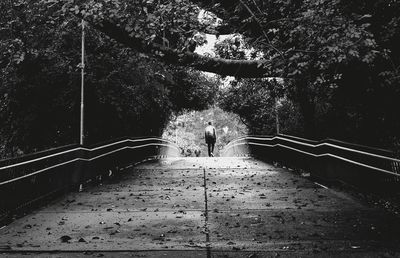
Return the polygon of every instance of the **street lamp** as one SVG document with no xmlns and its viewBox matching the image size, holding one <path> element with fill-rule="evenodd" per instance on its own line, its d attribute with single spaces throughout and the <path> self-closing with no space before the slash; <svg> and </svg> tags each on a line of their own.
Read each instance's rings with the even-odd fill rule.
<svg viewBox="0 0 400 258">
<path fill-rule="evenodd" d="M 82 19 L 81 25 L 82 29 L 82 34 L 81 53 L 81 90 L 80 109 L 80 145 L 84 145 L 84 96 L 84 80 L 85 66 L 85 62 L 84 58 L 85 54 L 85 21 Z"/>
<path fill-rule="evenodd" d="M 280 129 L 279 114 L 279 100 L 276 96 L 275 99 L 275 105 L 274 109 L 275 108 L 276 128 L 276 134 L 280 134 Z"/>
</svg>

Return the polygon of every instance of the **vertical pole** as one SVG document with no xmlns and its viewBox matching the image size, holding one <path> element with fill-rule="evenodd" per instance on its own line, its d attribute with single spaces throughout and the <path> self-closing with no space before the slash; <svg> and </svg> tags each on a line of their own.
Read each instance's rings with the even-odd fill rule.
<svg viewBox="0 0 400 258">
<path fill-rule="evenodd" d="M 279 119 L 278 104 L 278 99 L 279 98 L 275 97 L 275 109 L 276 125 L 276 134 L 279 134 L 280 132 Z"/>
<path fill-rule="evenodd" d="M 82 20 L 81 24 L 82 30 L 82 36 L 81 55 L 81 92 L 80 111 L 80 145 L 84 145 L 84 110 L 84 83 L 85 63 L 85 59 L 84 61 L 85 53 L 85 23 L 83 19 Z"/>
</svg>

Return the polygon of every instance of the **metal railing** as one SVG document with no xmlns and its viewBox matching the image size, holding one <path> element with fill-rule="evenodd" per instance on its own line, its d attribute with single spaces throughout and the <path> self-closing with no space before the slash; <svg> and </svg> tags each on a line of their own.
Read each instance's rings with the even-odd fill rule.
<svg viewBox="0 0 400 258">
<path fill-rule="evenodd" d="M 259 158 L 270 161 L 276 161 L 286 165 L 302 169 L 307 170 L 315 177 L 325 180 L 337 180 L 359 186 L 376 188 L 379 185 L 387 190 L 389 185 L 393 188 L 398 188 L 400 180 L 400 160 L 394 157 L 393 153 L 387 150 L 358 145 L 331 139 L 327 139 L 322 141 L 317 141 L 286 135 L 278 135 L 274 136 L 245 136 L 237 139 L 229 143 L 224 149 L 222 153 L 223 156 L 243 156 L 246 152 Z"/>
<path fill-rule="evenodd" d="M 104 177 L 110 174 L 110 170 L 117 172 L 123 167 L 146 159 L 164 156 L 180 156 L 180 148 L 173 142 L 155 137 L 147 138 L 130 138 L 122 139 L 89 147 L 84 147 L 77 145 L 71 145 L 27 155 L 12 159 L 0 160 L 0 193 L 2 197 L 0 200 L 0 215 L 3 216 L 11 211 L 30 204 L 58 192 L 62 192 L 99 177 Z"/>
</svg>

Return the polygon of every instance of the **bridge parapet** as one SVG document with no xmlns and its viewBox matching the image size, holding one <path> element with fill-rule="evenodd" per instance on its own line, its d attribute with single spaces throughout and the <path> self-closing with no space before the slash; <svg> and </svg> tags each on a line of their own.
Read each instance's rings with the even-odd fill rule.
<svg viewBox="0 0 400 258">
<path fill-rule="evenodd" d="M 275 161 L 290 167 L 298 168 L 310 172 L 312 176 L 324 181 L 341 181 L 354 186 L 364 188 L 370 191 L 375 191 L 391 193 L 394 191 L 399 191 L 400 176 L 400 160 L 395 158 L 393 153 L 387 150 L 374 148 L 353 144 L 332 139 L 328 139 L 321 141 L 317 141 L 286 135 L 277 135 L 275 136 L 247 136 L 236 139 L 227 145 L 222 152 L 222 156 L 242 156 L 246 154 L 255 156 L 260 159 L 270 161 Z"/>
<path fill-rule="evenodd" d="M 40 152 L 15 158 L 0 161 L 0 194 L 2 197 L 0 201 L 0 218 L 6 216 L 10 211 L 30 205 L 38 201 L 56 194 L 70 190 L 78 185 L 86 183 L 96 179 L 101 179 L 121 170 L 125 166 L 148 159 L 153 159 L 164 156 L 176 157 L 180 155 L 180 149 L 174 143 L 167 140 L 155 137 L 148 138 L 127 138 L 99 144 L 88 147 L 84 147 L 77 145 L 71 145 Z"/>
</svg>

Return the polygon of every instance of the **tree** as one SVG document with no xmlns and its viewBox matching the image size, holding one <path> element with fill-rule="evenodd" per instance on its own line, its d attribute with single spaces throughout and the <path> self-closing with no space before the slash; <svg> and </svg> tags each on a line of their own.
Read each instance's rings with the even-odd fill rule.
<svg viewBox="0 0 400 258">
<path fill-rule="evenodd" d="M 77 142 L 79 130 L 80 44 L 80 18 L 54 11 L 58 9 L 57 2 L 35 2 L 22 0 L 14 2 L 1 2 L 0 33 L 0 77 L 0 138 L 2 149 L 2 156 L 20 154 Z M 184 108 L 200 109 L 208 106 L 215 84 L 202 77 L 197 73 L 169 67 L 151 58 L 121 46 L 89 26 L 86 32 L 86 117 L 87 144 L 125 136 L 161 135 L 163 129 L 172 114 L 180 112 Z M 180 95 L 176 92 L 177 84 L 187 91 Z"/>
<path fill-rule="evenodd" d="M 255 79 L 243 79 L 231 82 L 231 85 L 225 89 L 220 95 L 219 104 L 224 110 L 238 114 L 242 120 L 243 123 L 247 125 L 250 134 L 261 135 L 272 135 L 276 133 L 276 115 L 279 115 L 281 132 L 288 134 L 298 134 L 303 132 L 303 127 L 301 118 L 298 114 L 298 108 L 285 95 L 286 90 L 284 85 L 275 80 Z"/>
<path fill-rule="evenodd" d="M 346 137 L 351 130 L 352 136 L 364 142 L 370 142 L 368 138 L 379 139 L 375 142 L 388 144 L 399 135 L 399 120 L 393 111 L 398 107 L 396 100 L 399 95 L 399 48 L 396 43 L 400 35 L 398 27 L 398 13 L 400 4 L 395 1 L 376 1 L 372 3 L 362 0 L 306 1 L 262 0 L 172 0 L 137 0 L 133 1 L 115 0 L 87 1 L 67 0 L 60 1 L 46 0 L 34 3 L 21 0 L 3 8 L 3 20 L 1 33 L 6 35 L 0 45 L 2 51 L 0 62 L 5 81 L 4 85 L 15 85 L 16 80 L 9 84 L 9 78 L 17 78 L 17 71 L 28 74 L 22 68 L 23 64 L 35 63 L 38 48 L 40 58 L 52 56 L 51 52 L 56 50 L 48 41 L 46 47 L 41 47 L 51 35 L 62 35 L 63 23 L 72 20 L 76 23 L 83 17 L 95 28 L 115 40 L 108 43 L 121 51 L 127 51 L 126 46 L 134 51 L 121 53 L 136 59 L 138 52 L 142 53 L 141 57 L 152 63 L 155 58 L 169 64 L 238 77 L 256 77 L 275 76 L 283 78 L 287 86 L 287 97 L 301 112 L 305 135 L 317 138 L 329 136 Z M 227 28 L 243 36 L 244 42 L 263 55 L 257 60 L 251 60 L 203 57 L 193 53 L 193 36 L 202 31 L 227 32 Z M 212 11 L 222 20 L 222 26 L 200 22 L 197 16 L 202 9 Z M 347 121 L 357 121 L 341 130 L 333 131 L 335 121 Z M 27 24 L 45 24 L 45 29 L 26 30 Z M 71 63 L 55 62 L 57 58 L 49 58 L 67 71 Z M 386 128 L 382 136 L 372 128 Z M 160 64 L 162 72 L 172 72 Z M 10 101 L 7 94 L 2 97 L 5 102 Z M 97 35 L 98 39 L 106 40 L 103 36 Z M 160 79 L 149 76 L 156 81 Z M 10 69 L 14 65 L 19 68 Z M 71 67 L 75 69 L 76 62 Z"/>
<path fill-rule="evenodd" d="M 170 88 L 170 92 L 169 94 L 175 110 L 179 113 L 183 111 L 194 110 L 200 111 L 208 108 L 215 103 L 216 98 L 218 94 L 220 81 L 219 83 L 218 78 L 209 77 L 199 72 L 194 70 L 190 70 L 176 69 L 173 74 L 174 78 L 174 84 Z"/>
<path fill-rule="evenodd" d="M 306 136 L 316 138 L 333 137 L 365 144 L 391 147 L 394 140 L 398 142 L 399 121 L 394 112 L 398 110 L 399 86 L 399 47 L 397 43 L 400 37 L 398 12 L 400 4 L 395 1 L 279 1 L 239 1 L 218 1 L 216 13 L 237 32 L 247 37 L 247 42 L 267 55 L 281 57 L 283 64 L 271 64 L 271 70 L 285 78 L 288 85 L 288 97 L 300 109 L 304 122 L 304 132 Z M 216 1 L 197 1 L 205 8 L 212 8 Z"/>
<path fill-rule="evenodd" d="M 368 65 L 372 63 L 378 52 L 376 43 L 370 30 L 368 22 L 344 11 L 344 4 L 340 1 L 307 1 L 301 2 L 277 0 L 264 2 L 258 1 L 233 1 L 228 4 L 226 1 L 217 1 L 217 14 L 222 15 L 226 23 L 231 25 L 236 31 L 243 34 L 254 47 L 262 50 L 265 57 L 261 60 L 238 60 L 204 57 L 185 51 L 185 44 L 194 34 L 187 33 L 195 28 L 199 30 L 203 27 L 196 22 L 198 10 L 191 2 L 178 0 L 172 3 L 164 1 L 138 1 L 138 5 L 133 6 L 124 1 L 90 1 L 80 4 L 76 1 L 68 1 L 64 8 L 88 20 L 101 31 L 118 41 L 141 52 L 152 54 L 169 63 L 193 67 L 200 70 L 216 72 L 222 75 L 234 75 L 238 77 L 254 77 L 279 76 L 293 80 L 294 92 L 303 114 L 306 128 L 309 135 L 315 135 L 315 100 L 319 98 L 319 88 L 336 87 L 340 78 L 339 68 L 347 66 L 355 60 Z M 173 36 L 176 28 L 185 28 L 185 25 L 189 30 L 180 31 L 179 36 Z M 208 1 L 194 1 L 207 9 Z"/>
<path fill-rule="evenodd" d="M 134 49 L 137 51 L 155 56 L 167 63 L 186 67 L 189 66 L 202 71 L 213 72 L 225 75 L 233 75 L 232 70 L 238 71 L 235 75 L 243 77 L 262 77 L 269 73 L 269 61 L 252 60 L 254 61 L 238 61 L 226 59 L 219 59 L 201 56 L 188 50 L 192 37 L 200 30 L 207 30 L 204 25 L 200 24 L 197 18 L 200 10 L 197 6 L 186 0 L 164 1 L 139 1 L 134 5 L 124 1 L 115 0 L 93 1 L 61 1 L 57 4 L 50 0 L 44 1 L 52 5 L 58 5 L 58 9 L 63 4 L 62 8 L 65 12 L 69 12 L 90 22 L 93 26 L 118 42 Z"/>
</svg>

